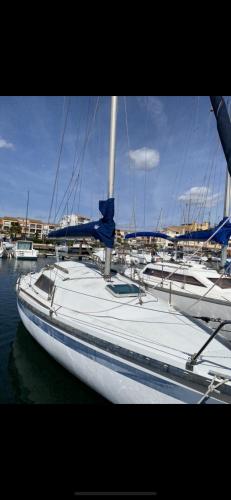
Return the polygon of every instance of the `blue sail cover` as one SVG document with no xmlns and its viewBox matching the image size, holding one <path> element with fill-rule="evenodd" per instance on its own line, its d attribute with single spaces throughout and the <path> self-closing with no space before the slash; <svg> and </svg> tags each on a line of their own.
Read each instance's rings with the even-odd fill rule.
<svg viewBox="0 0 231 500">
<path fill-rule="evenodd" d="M 222 219 L 218 225 L 213 228 L 207 230 L 197 231 L 186 233 L 183 235 L 178 236 L 174 238 L 174 242 L 181 241 L 195 241 L 193 240 L 202 241 L 207 241 L 217 230 L 224 222 L 225 220 L 227 221 L 224 225 L 214 236 L 210 241 L 223 245 L 228 245 L 228 242 L 231 236 L 231 223 L 229 222 L 229 218 L 226 217 Z"/>
<path fill-rule="evenodd" d="M 172 238 L 167 235 L 163 233 L 157 232 L 148 232 L 143 231 L 145 232 L 138 232 L 130 233 L 125 236 L 125 239 L 140 237 L 153 237 L 166 239 L 171 240 Z"/>
<path fill-rule="evenodd" d="M 210 98 L 215 115 L 216 116 L 218 133 L 220 138 L 223 149 L 227 163 L 229 173 L 231 176 L 231 123 L 225 102 L 222 96 L 210 96 Z"/>
<path fill-rule="evenodd" d="M 64 227 L 64 228 L 52 231 L 48 234 L 48 238 L 62 238 L 64 239 L 80 237 L 93 237 L 100 240 L 105 246 L 109 248 L 113 248 L 114 243 L 115 229 L 115 223 L 113 219 L 114 215 L 114 198 L 110 198 L 105 201 L 99 201 L 99 209 L 103 217 L 97 221 L 79 225 Z"/>
</svg>

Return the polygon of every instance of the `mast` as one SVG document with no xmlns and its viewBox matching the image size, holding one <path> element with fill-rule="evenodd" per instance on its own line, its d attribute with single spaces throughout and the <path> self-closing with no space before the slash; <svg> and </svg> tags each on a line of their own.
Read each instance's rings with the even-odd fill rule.
<svg viewBox="0 0 231 500">
<path fill-rule="evenodd" d="M 111 96 L 111 113 L 110 136 L 109 162 L 108 187 L 108 198 L 114 198 L 114 187 L 115 165 L 115 157 L 116 135 L 116 124 L 117 114 L 118 96 Z M 105 265 L 104 274 L 105 278 L 109 278 L 110 274 L 111 262 L 111 249 L 106 247 L 105 261 Z"/>
<path fill-rule="evenodd" d="M 28 213 L 29 199 L 29 189 L 28 191 L 27 201 L 26 216 L 26 222 L 25 235 L 25 239 L 27 235 L 27 225 Z"/>
</svg>

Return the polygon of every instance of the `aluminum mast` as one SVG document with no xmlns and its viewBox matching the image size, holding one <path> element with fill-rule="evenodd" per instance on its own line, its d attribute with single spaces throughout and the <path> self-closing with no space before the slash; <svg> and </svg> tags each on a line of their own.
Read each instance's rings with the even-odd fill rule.
<svg viewBox="0 0 231 500">
<path fill-rule="evenodd" d="M 116 128 L 117 114 L 118 96 L 111 96 L 111 114 L 110 137 L 109 161 L 108 186 L 108 198 L 114 198 L 114 188 L 115 166 L 115 159 L 116 137 Z M 105 278 L 110 278 L 111 258 L 111 249 L 106 247 L 105 261 L 105 265 L 104 274 Z"/>
</svg>

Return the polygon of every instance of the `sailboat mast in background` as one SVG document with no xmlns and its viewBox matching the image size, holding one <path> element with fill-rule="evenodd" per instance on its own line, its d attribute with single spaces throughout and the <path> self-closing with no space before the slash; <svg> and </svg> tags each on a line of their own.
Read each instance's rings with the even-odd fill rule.
<svg viewBox="0 0 231 500">
<path fill-rule="evenodd" d="M 27 203 L 26 214 L 26 218 L 25 233 L 25 239 L 27 235 L 27 229 L 28 215 L 29 199 L 29 191 L 28 189 L 27 199 Z"/>
<path fill-rule="evenodd" d="M 117 116 L 118 96 L 111 96 L 111 114 L 110 137 L 110 142 L 109 159 L 108 190 L 108 198 L 114 198 L 114 188 L 115 166 L 115 158 L 116 136 L 116 126 Z M 106 248 L 105 262 L 105 266 L 104 273 L 105 278 L 109 278 L 110 274 L 111 262 L 111 248 Z"/>
</svg>

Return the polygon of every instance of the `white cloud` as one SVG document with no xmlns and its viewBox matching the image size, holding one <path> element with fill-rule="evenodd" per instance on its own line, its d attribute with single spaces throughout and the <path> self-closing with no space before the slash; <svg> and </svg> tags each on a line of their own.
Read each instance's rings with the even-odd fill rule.
<svg viewBox="0 0 231 500">
<path fill-rule="evenodd" d="M 4 139 L 0 137 L 0 149 L 3 148 L 10 149 L 14 149 L 14 145 L 12 143 L 8 142 Z"/>
<path fill-rule="evenodd" d="M 160 159 L 160 155 L 158 151 L 154 149 L 144 147 L 136 150 L 130 150 L 128 154 L 130 158 L 134 164 L 134 167 L 138 169 L 143 170 L 145 169 L 150 170 L 158 166 Z"/>
<path fill-rule="evenodd" d="M 220 193 L 216 193 L 212 194 L 211 189 L 205 186 L 202 186 L 198 187 L 193 187 L 178 197 L 178 200 L 186 202 L 197 205 L 203 204 L 206 208 L 210 208 L 217 205 L 216 204 L 221 200 L 221 195 Z"/>
</svg>

